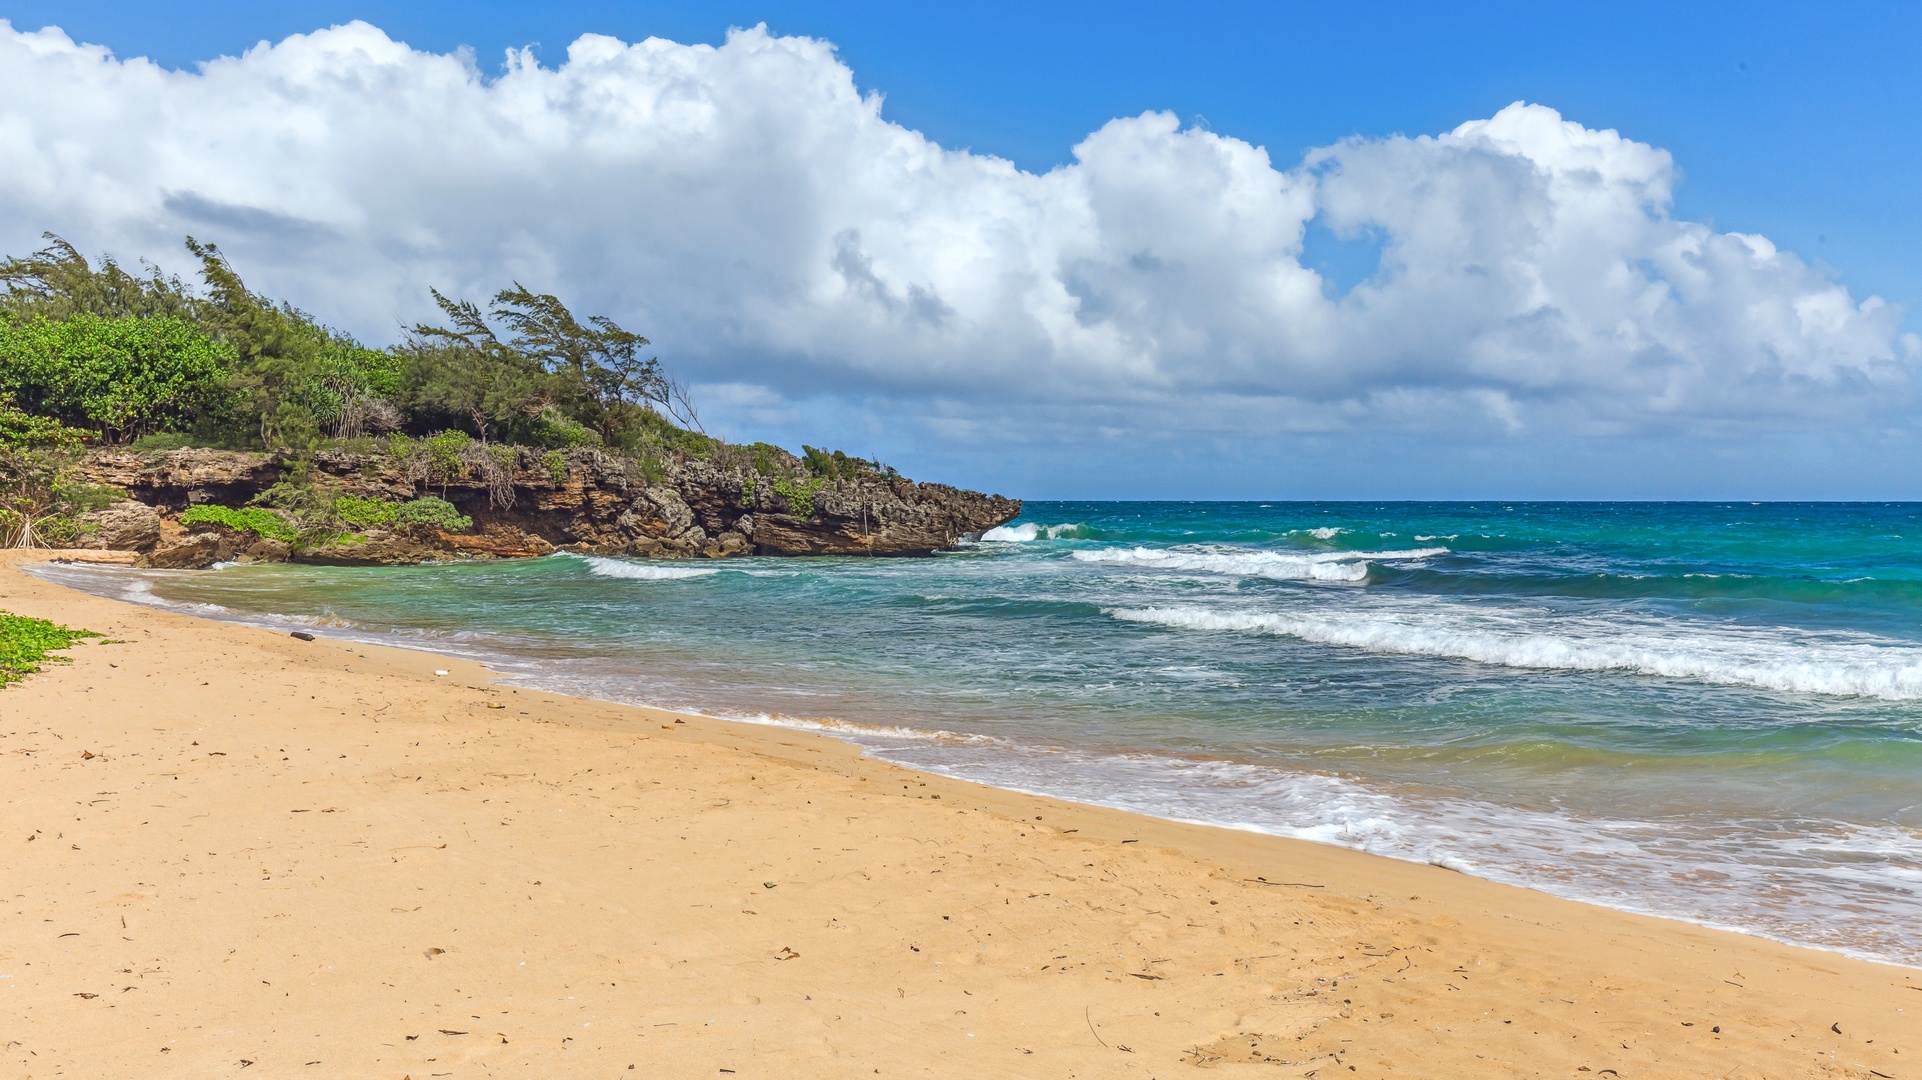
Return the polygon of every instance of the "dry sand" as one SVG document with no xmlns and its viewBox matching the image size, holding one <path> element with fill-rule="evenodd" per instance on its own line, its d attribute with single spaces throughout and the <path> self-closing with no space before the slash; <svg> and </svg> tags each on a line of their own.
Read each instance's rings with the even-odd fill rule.
<svg viewBox="0 0 1922 1080">
<path fill-rule="evenodd" d="M 113 638 L 0 694 L 0 1039 L 5 1077 L 853 1077 L 1182 1077 L 1200 1067 L 1248 1077 L 1922 1077 L 1922 973 L 1570 902 L 1430 868 L 1311 844 L 1157 821 L 943 780 L 878 762 L 826 737 L 621 707 L 499 685 L 477 664 L 207 621 L 79 594 L 28 576 L 0 555 L 0 608 L 99 630 Z"/>
</svg>

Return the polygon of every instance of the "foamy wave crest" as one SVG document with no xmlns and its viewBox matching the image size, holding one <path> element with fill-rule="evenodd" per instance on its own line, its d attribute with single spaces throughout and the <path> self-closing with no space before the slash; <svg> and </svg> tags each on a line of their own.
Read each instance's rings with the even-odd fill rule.
<svg viewBox="0 0 1922 1080">
<path fill-rule="evenodd" d="M 1074 538 L 1085 532 L 1086 527 L 1078 523 L 1067 523 L 1043 526 L 1036 523 L 1023 523 L 1016 525 L 1005 525 L 992 528 L 981 534 L 980 541 L 1007 543 L 1028 542 L 1043 538 L 1048 539 Z"/>
<path fill-rule="evenodd" d="M 1506 667 L 1580 671 L 1618 671 L 1777 691 L 1899 700 L 1922 699 L 1922 650 L 1906 643 L 1824 638 L 1791 639 L 1771 632 L 1665 630 L 1657 624 L 1608 624 L 1576 618 L 1558 619 L 1566 634 L 1531 632 L 1514 620 L 1478 622 L 1459 616 L 1430 613 L 1386 613 L 1350 616 L 1296 615 L 1250 611 L 1223 611 L 1180 605 L 1110 610 L 1112 618 L 1182 629 L 1256 632 L 1384 654 L 1449 658 Z"/>
<path fill-rule="evenodd" d="M 866 738 L 897 742 L 936 743 L 956 746 L 983 747 L 1000 745 L 1003 741 L 984 735 L 951 731 L 944 729 L 928 729 L 857 722 L 831 718 L 794 717 L 774 714 L 721 711 L 712 713 L 694 713 L 730 721 L 810 731 L 833 735 L 863 745 Z"/>
<path fill-rule="evenodd" d="M 1366 580 L 1370 561 L 1416 560 L 1449 553 L 1447 548 L 1428 548 L 1394 551 L 1290 552 L 1238 549 L 1158 549 L 1135 547 L 1073 552 L 1076 560 L 1172 570 L 1199 571 L 1270 579 L 1356 582 Z"/>
<path fill-rule="evenodd" d="M 721 572 L 716 568 L 697 568 L 671 565 L 663 566 L 595 556 L 576 556 L 588 564 L 591 573 L 604 577 L 635 580 L 676 580 L 709 576 Z"/>
</svg>

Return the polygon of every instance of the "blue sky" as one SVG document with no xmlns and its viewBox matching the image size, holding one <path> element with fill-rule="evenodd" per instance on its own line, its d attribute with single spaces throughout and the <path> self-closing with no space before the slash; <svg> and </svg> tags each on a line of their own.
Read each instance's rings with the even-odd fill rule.
<svg viewBox="0 0 1922 1080">
<path fill-rule="evenodd" d="M 1304 154 L 1351 137 L 1436 136 L 1525 100 L 1591 131 L 1608 130 L 1673 155 L 1673 200 L 1660 213 L 1723 234 L 1760 234 L 1860 300 L 1876 295 L 1908 311 L 1876 332 L 1891 342 L 1920 325 L 1922 214 L 1922 66 L 1913 63 L 1922 7 L 1901 4 L 1803 5 L 1278 5 L 730 3 L 724 4 L 200 4 L 190 7 L 70 2 L 0 4 L 17 32 L 57 24 L 73 38 L 177 68 L 357 18 L 429 54 L 471 47 L 483 72 L 497 73 L 504 49 L 529 45 L 552 68 L 581 33 L 724 44 L 728 28 L 766 22 L 769 33 L 831 40 L 860 91 L 885 94 L 884 117 L 944 147 L 1006 158 L 1030 174 L 1076 164 L 1075 147 L 1116 119 L 1164 109 L 1181 125 L 1266 149 L 1277 171 L 1297 168 Z M 1418 422 L 1379 403 L 1406 380 L 1307 395 L 1313 403 L 1372 401 L 1348 427 L 1261 421 L 1262 400 L 1300 393 L 1295 384 L 1225 378 L 1215 392 L 1258 403 L 1224 426 L 1204 403 L 1151 419 L 1134 403 L 1040 391 L 995 415 L 993 391 L 895 371 L 823 358 L 883 347 L 826 331 L 810 340 L 747 333 L 732 312 L 679 324 L 655 307 L 640 307 L 694 374 L 724 384 L 710 408 L 733 436 L 875 443 L 908 469 L 1033 495 L 1251 496 L 1893 497 L 1922 495 L 1911 401 L 1912 360 L 1890 345 L 1902 371 L 1803 414 L 1760 397 L 1740 414 L 1672 403 L 1638 414 L 1534 395 L 1539 378 L 1482 384 L 1458 370 L 1416 378 L 1424 393 L 1502 393 L 1520 411 L 1500 425 L 1432 421 L 1446 407 L 1417 406 Z M 1335 298 L 1371 273 L 1382 233 L 1370 211 L 1353 217 L 1339 241 L 1327 210 L 1313 215 L 1299 259 Z M 868 223 L 835 266 L 873 265 L 877 302 L 913 297 L 911 257 L 893 257 Z M 119 253 L 129 233 L 79 217 L 47 225 Z M 952 286 L 929 275 L 937 302 L 968 317 Z M 11 250 L 38 227 L 0 217 Z M 809 375 L 756 381 L 756 365 Z M 942 355 L 927 353 L 926 370 L 946 371 Z"/>
</svg>

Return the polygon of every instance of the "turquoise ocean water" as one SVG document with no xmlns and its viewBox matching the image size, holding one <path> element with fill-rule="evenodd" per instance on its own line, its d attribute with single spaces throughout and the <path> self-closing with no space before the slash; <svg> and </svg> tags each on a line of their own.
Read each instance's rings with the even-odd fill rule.
<svg viewBox="0 0 1922 1080">
<path fill-rule="evenodd" d="M 1922 504 L 1030 503 L 1025 518 L 953 553 L 925 559 L 764 559 L 678 564 L 575 556 L 409 568 L 236 566 L 205 573 L 51 567 L 46 575 L 98 592 L 220 616 L 478 656 L 532 684 L 598 697 L 827 730 L 904 764 L 989 783 L 1170 817 L 1337 843 L 1587 900 L 1922 966 Z"/>
</svg>

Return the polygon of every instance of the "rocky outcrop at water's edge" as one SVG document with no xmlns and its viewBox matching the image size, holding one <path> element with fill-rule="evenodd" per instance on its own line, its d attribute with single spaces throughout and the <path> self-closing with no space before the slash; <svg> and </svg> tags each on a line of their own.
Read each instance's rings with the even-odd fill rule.
<svg viewBox="0 0 1922 1080">
<path fill-rule="evenodd" d="M 1018 517 L 1021 501 L 870 471 L 850 479 L 803 479 L 791 457 L 764 471 L 738 454 L 731 460 L 692 458 L 652 465 L 650 477 L 638 463 L 598 450 L 551 452 L 496 447 L 480 466 L 431 474 L 419 463 L 379 452 L 320 451 L 301 480 L 328 499 L 346 496 L 399 502 L 426 495 L 444 498 L 473 520 L 473 528 L 453 532 L 427 528 L 323 531 L 289 542 L 211 522 L 181 525 L 179 515 L 194 504 L 242 507 L 297 470 L 295 460 L 283 455 L 198 449 L 157 452 L 95 451 L 81 465 L 81 479 L 124 492 L 127 498 L 83 517 L 80 545 L 139 552 L 148 566 L 194 568 L 229 560 L 285 560 L 341 564 L 398 564 L 461 558 L 533 556 L 565 550 L 588 554 L 683 558 L 749 555 L 926 555 Z"/>
</svg>

